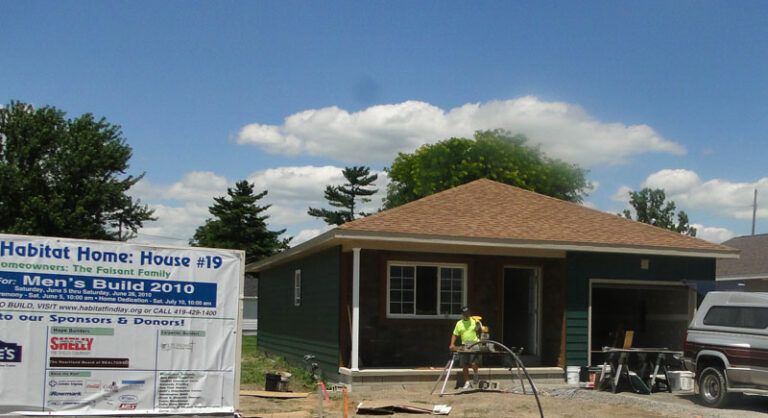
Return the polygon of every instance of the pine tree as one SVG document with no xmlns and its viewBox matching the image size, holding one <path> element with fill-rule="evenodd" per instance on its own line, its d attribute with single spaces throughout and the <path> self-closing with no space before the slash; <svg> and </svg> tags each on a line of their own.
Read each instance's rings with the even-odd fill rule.
<svg viewBox="0 0 768 418">
<path fill-rule="evenodd" d="M 378 192 L 378 189 L 369 188 L 378 178 L 378 174 L 370 174 L 370 168 L 363 166 L 344 167 L 342 174 L 348 182 L 340 186 L 327 185 L 324 194 L 329 204 L 340 210 L 331 210 L 323 208 L 309 208 L 307 213 L 311 216 L 321 218 L 329 225 L 340 225 L 354 220 L 356 215 L 363 217 L 370 214 L 361 211 L 356 213 L 356 208 L 358 197 L 361 203 L 366 203 L 372 201 L 368 197 Z"/>
<path fill-rule="evenodd" d="M 204 225 L 198 227 L 190 244 L 194 246 L 235 249 L 245 250 L 246 254 L 246 262 L 251 263 L 267 257 L 287 248 L 291 238 L 279 239 L 286 230 L 272 231 L 268 230 L 266 222 L 269 216 L 263 214 L 271 205 L 260 206 L 256 203 L 268 194 L 266 190 L 258 194 L 254 194 L 254 185 L 243 180 L 236 183 L 234 188 L 228 188 L 226 196 L 214 198 L 215 203 L 208 208 L 213 218 L 207 219 Z"/>
</svg>

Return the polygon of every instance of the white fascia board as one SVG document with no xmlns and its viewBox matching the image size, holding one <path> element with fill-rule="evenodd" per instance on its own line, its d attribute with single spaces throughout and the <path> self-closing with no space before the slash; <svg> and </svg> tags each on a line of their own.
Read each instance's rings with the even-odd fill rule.
<svg viewBox="0 0 768 418">
<path fill-rule="evenodd" d="M 768 271 L 767 273 L 751 275 L 737 276 L 717 277 L 715 281 L 730 281 L 753 280 L 768 280 Z"/>
<path fill-rule="evenodd" d="M 352 240 L 377 242 L 397 242 L 421 244 L 467 246 L 521 249 L 529 249 L 586 252 L 624 254 L 692 257 L 703 258 L 738 259 L 739 253 L 727 252 L 657 248 L 581 244 L 534 242 L 527 241 L 511 242 L 507 240 L 492 240 L 479 238 L 434 236 L 424 236 L 405 234 L 385 234 L 345 230 L 335 228 L 305 242 L 273 256 L 246 266 L 246 272 L 258 272 L 268 267 L 288 260 L 322 245 L 329 245 L 336 241 Z"/>
<path fill-rule="evenodd" d="M 725 252 L 690 250 L 639 247 L 599 246 L 600 245 L 579 244 L 537 243 L 528 241 L 514 242 L 496 240 L 444 237 L 432 237 L 401 235 L 377 235 L 348 231 L 338 231 L 334 238 L 339 239 L 402 242 L 426 244 L 456 245 L 489 247 L 551 250 L 607 253 L 615 253 L 649 255 L 680 256 L 689 257 L 738 259 L 740 254 Z"/>
</svg>

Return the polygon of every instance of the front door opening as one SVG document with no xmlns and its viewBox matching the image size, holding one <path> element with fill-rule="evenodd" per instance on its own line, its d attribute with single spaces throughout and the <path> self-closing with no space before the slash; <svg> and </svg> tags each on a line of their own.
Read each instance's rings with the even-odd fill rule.
<svg viewBox="0 0 768 418">
<path fill-rule="evenodd" d="M 529 268 L 507 267 L 504 272 L 503 298 L 504 302 L 503 323 L 503 344 L 509 347 L 524 347 L 523 355 L 540 356 L 539 316 L 540 308 L 540 277 L 538 268 Z"/>
</svg>

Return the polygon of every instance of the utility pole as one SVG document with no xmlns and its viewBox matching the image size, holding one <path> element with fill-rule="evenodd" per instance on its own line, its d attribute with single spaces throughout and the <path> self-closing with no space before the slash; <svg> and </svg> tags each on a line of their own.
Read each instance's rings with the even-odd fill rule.
<svg viewBox="0 0 768 418">
<path fill-rule="evenodd" d="M 753 210 L 752 223 L 752 227 L 751 232 L 754 237 L 755 233 L 756 214 L 757 208 L 757 189 L 754 190 Z"/>
</svg>

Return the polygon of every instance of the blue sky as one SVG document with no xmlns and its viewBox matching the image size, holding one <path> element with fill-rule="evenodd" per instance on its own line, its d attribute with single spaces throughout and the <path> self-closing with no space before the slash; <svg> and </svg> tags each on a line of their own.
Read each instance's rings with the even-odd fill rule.
<svg viewBox="0 0 768 418">
<path fill-rule="evenodd" d="M 598 188 L 586 198 L 586 205 L 614 213 L 625 207 L 625 191 L 646 186 L 663 187 L 700 228 L 702 237 L 715 241 L 750 233 L 752 189 L 759 188 L 762 202 L 756 231 L 768 233 L 768 175 L 765 165 L 768 99 L 768 5 L 762 2 L 452 2 L 448 1 L 392 2 L 3 2 L 0 17 L 0 104 L 15 100 L 58 106 L 73 116 L 89 111 L 121 125 L 134 152 L 131 171 L 147 175 L 132 193 L 155 208 L 161 220 L 147 225 L 139 240 L 183 243 L 207 217 L 207 206 L 238 179 L 247 178 L 269 191 L 273 227 L 286 228 L 301 241 L 323 229 L 323 225 L 305 215 L 307 205 L 321 205 L 323 185 L 340 180 L 340 167 L 363 163 L 381 171 L 397 153 L 453 135 L 468 135 L 475 129 L 505 128 L 525 134 L 548 153 L 586 166 Z"/>
</svg>

